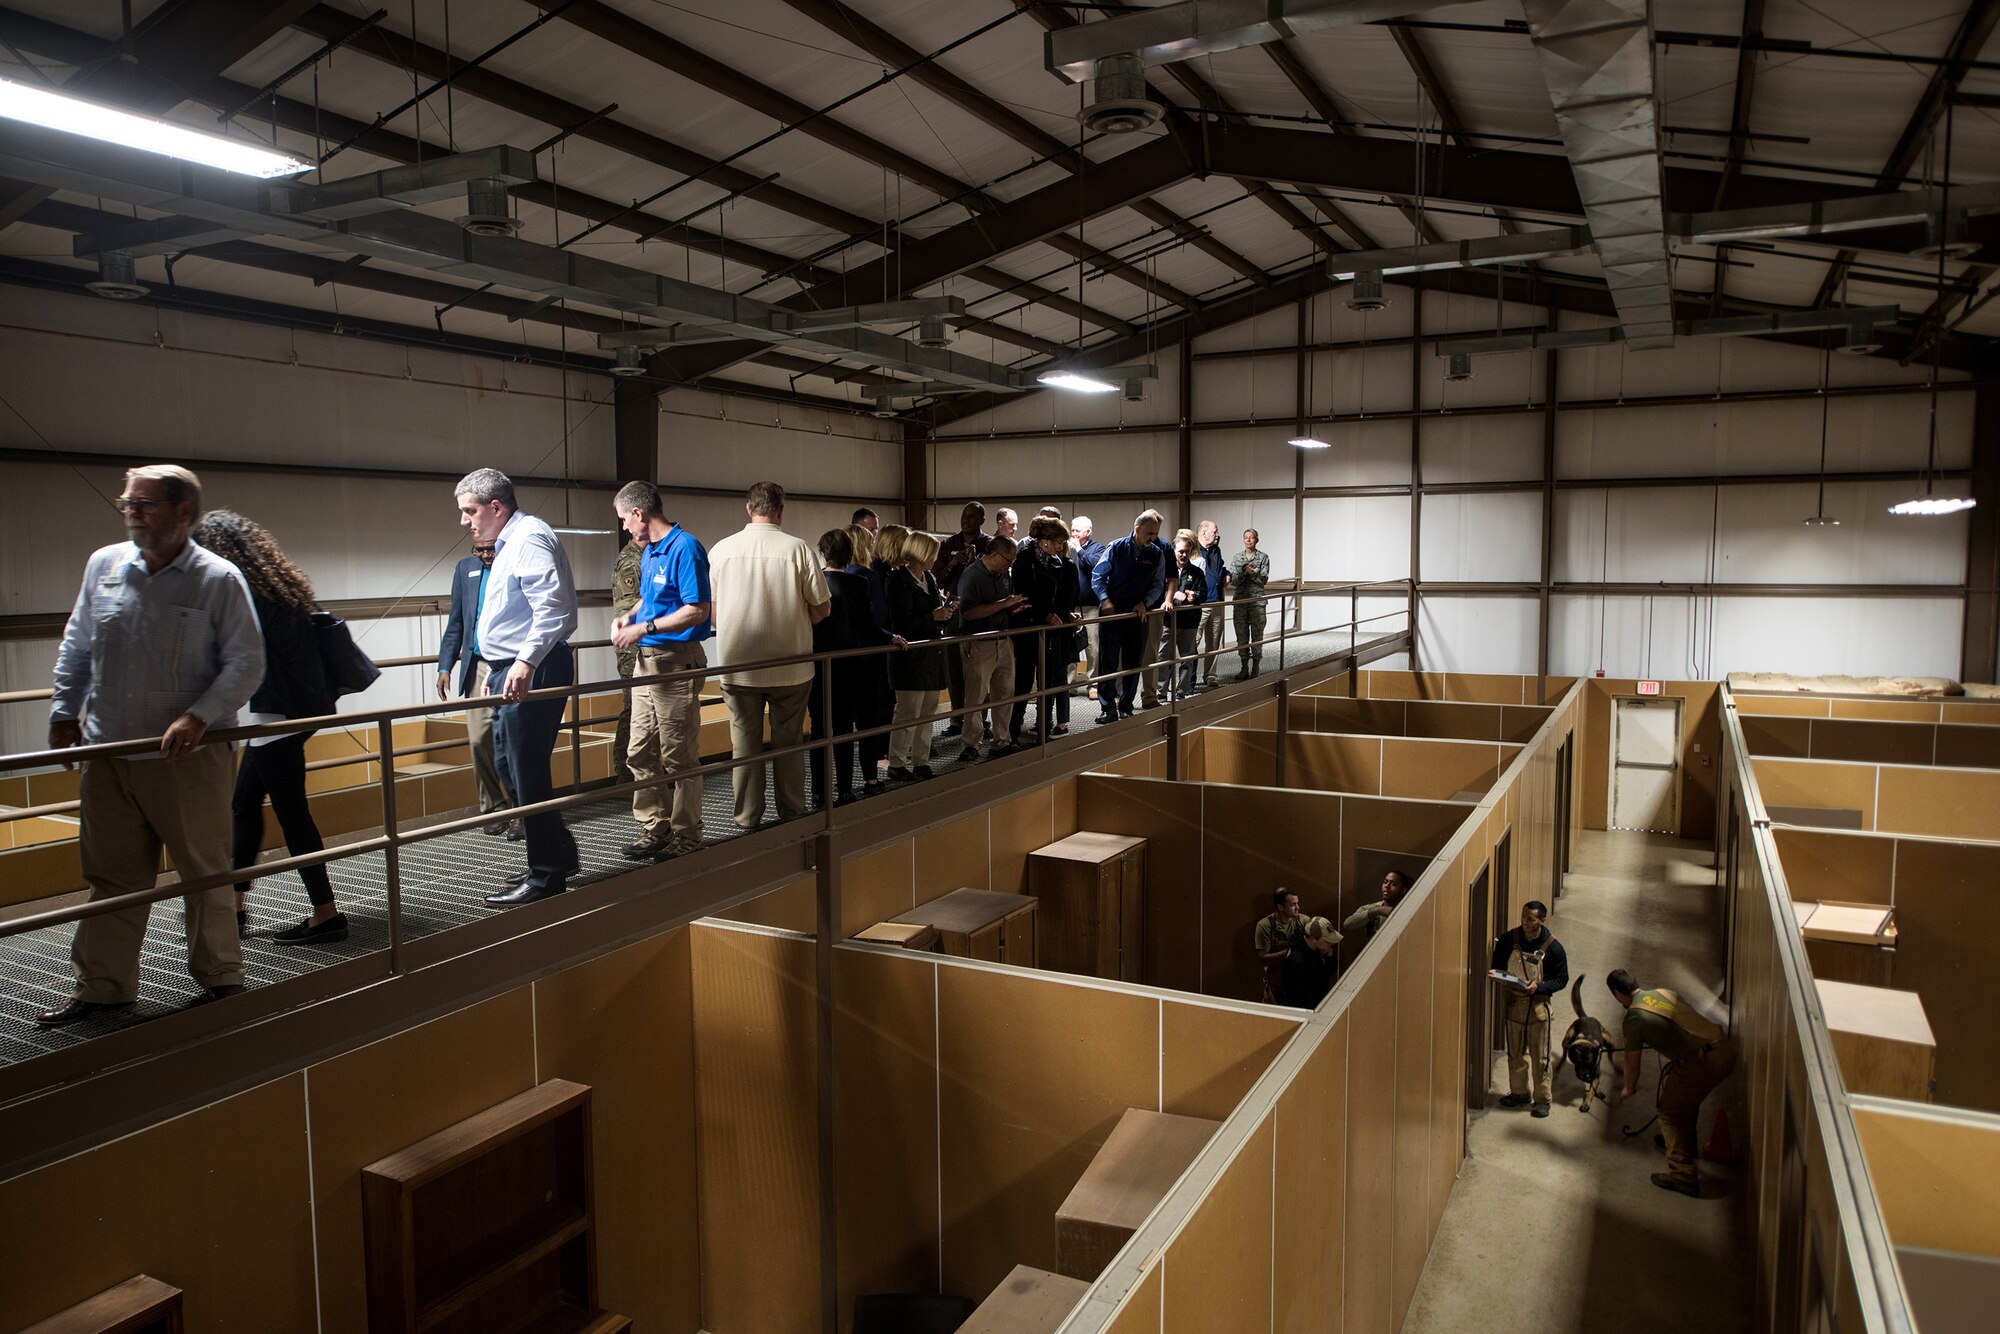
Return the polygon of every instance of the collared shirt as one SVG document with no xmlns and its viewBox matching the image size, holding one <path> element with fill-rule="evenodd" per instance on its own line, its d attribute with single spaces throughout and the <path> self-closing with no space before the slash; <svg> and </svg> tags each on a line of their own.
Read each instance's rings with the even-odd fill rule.
<svg viewBox="0 0 2000 1334">
<path fill-rule="evenodd" d="M 578 621 L 576 590 L 566 552 L 549 526 L 539 519 L 516 510 L 496 539 L 496 555 L 485 578 L 476 634 L 479 655 L 487 661 L 503 665 L 516 660 L 537 668 L 545 657 L 575 631 Z"/>
<path fill-rule="evenodd" d="M 51 721 L 82 720 L 84 744 L 132 740 L 161 735 L 181 714 L 192 714 L 212 728 L 233 726 L 266 672 L 264 642 L 247 583 L 236 566 L 190 542 L 173 562 L 154 574 L 133 542 L 102 547 L 89 558 L 80 592 L 62 638 L 55 669 Z"/>
<path fill-rule="evenodd" d="M 688 606 L 712 602 L 708 555 L 699 542 L 677 524 L 657 541 L 646 544 L 641 552 L 637 607 L 639 624 L 665 618 Z M 713 634 L 712 615 L 692 625 L 643 636 L 637 643 L 646 648 L 703 641 Z"/>
<path fill-rule="evenodd" d="M 960 575 L 957 591 L 962 610 L 998 602 L 1013 595 L 1014 589 L 1010 568 L 997 574 L 988 569 L 982 558 L 966 568 Z M 967 633 L 981 633 L 1007 629 L 1008 616 L 1007 612 L 996 612 L 975 620 L 964 616 L 964 628 Z"/>
<path fill-rule="evenodd" d="M 754 523 L 717 543 L 710 554 L 715 630 L 721 663 L 757 662 L 812 653 L 812 622 L 808 608 L 830 603 L 831 595 L 816 550 L 776 525 Z M 809 683 L 813 678 L 813 664 L 809 662 L 722 674 L 723 685 L 753 688 L 776 688 Z"/>
<path fill-rule="evenodd" d="M 1150 608 L 1158 606 L 1165 591 L 1167 568 L 1173 563 L 1158 542 L 1142 544 L 1133 536 L 1127 535 L 1108 545 L 1093 569 L 1092 580 L 1093 595 L 1100 602 L 1110 599 L 1117 613 L 1129 612 L 1141 603 Z"/>
</svg>

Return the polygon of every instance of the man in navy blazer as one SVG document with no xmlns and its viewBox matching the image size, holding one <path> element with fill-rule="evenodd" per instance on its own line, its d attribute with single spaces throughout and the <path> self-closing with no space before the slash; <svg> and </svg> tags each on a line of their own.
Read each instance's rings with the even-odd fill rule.
<svg viewBox="0 0 2000 1334">
<path fill-rule="evenodd" d="M 438 657 L 436 688 L 440 700 L 447 699 L 455 667 L 459 696 L 471 696 L 475 682 L 486 679 L 487 673 L 478 670 L 476 629 L 484 576 L 494 560 L 495 545 L 475 542 L 472 553 L 457 564 L 453 577 L 450 612 L 446 620 Z M 468 709 L 467 728 L 481 811 L 490 814 L 505 810 L 512 805 L 497 767 L 491 727 L 491 709 Z M 503 818 L 483 826 L 483 832 L 494 835 L 510 834 L 510 821 Z"/>
</svg>

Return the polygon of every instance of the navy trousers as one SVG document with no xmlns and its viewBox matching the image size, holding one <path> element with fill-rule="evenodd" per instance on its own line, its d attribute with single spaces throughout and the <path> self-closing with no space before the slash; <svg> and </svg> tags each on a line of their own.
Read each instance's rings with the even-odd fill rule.
<svg viewBox="0 0 2000 1334">
<path fill-rule="evenodd" d="M 559 698 L 501 705 L 493 710 L 492 730 L 496 761 L 507 787 L 518 806 L 548 800 L 553 794 L 549 762 L 565 710 L 565 702 Z M 578 861 L 577 846 L 559 811 L 528 816 L 524 820 L 529 873 L 525 886 L 562 889 L 568 872 Z M 574 658 L 566 642 L 553 649 L 537 668 L 530 682 L 531 690 L 563 686 L 574 683 Z M 497 694 L 504 681 L 504 673 L 496 673 L 487 689 Z"/>
<path fill-rule="evenodd" d="M 1108 701 L 1116 700 L 1116 712 L 1123 716 L 1132 716 L 1140 681 L 1137 671 L 1142 661 L 1145 632 L 1155 626 L 1151 620 L 1135 621 L 1106 622 L 1099 627 L 1100 640 L 1098 669 L 1101 675 L 1125 670 L 1133 673 L 1115 681 L 1100 681 L 1098 688 L 1100 705 L 1105 713 L 1114 712 Z"/>
</svg>

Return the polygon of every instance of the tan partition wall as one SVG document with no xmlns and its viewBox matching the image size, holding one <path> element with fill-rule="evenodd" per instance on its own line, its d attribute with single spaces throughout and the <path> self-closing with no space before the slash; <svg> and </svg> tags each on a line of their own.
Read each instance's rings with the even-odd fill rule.
<svg viewBox="0 0 2000 1334">
<path fill-rule="evenodd" d="M 1474 810 L 1472 806 L 1281 789 L 1085 775 L 1078 785 L 1079 828 L 1148 838 L 1143 980 L 1152 985 L 1209 995 L 1253 999 L 1261 995 L 1261 972 L 1252 944 L 1255 921 L 1271 911 L 1271 894 L 1281 886 L 1299 891 L 1305 912 L 1341 919 L 1374 893 L 1375 885 L 1359 883 L 1356 868 L 1360 849 L 1405 854 L 1415 863 L 1430 860 Z M 1343 960 L 1350 960 L 1359 940 L 1343 945 Z"/>
<path fill-rule="evenodd" d="M 1881 956 L 1886 969 L 1878 984 L 1918 993 L 1937 1042 L 1934 1096 L 1939 1103 L 2000 1113 L 2000 1041 L 1995 1038 L 1992 1016 L 2000 1010 L 2000 939 L 1993 926 L 2000 918 L 2000 843 L 1963 843 L 1950 840 L 1773 827 L 1772 834 L 1791 897 L 1798 902 L 1834 901 L 1881 903 L 1896 908 L 1897 947 Z"/>
<path fill-rule="evenodd" d="M 1149 991 L 865 945 L 849 945 L 835 953 L 835 1125 L 841 1328 L 846 1330 L 855 1294 L 880 1291 L 947 1292 L 981 1300 L 1016 1263 L 1055 1269 L 1054 1212 L 1129 1106 L 1217 1120 L 1229 1115 L 1305 1018 L 1263 1006 L 1223 1006 Z M 820 1329 L 816 1073 L 812 1058 L 812 941 L 788 934 L 704 924 L 695 928 L 696 1033 L 700 1045 L 701 1195 L 706 1236 L 731 1239 L 704 1249 L 702 1287 L 707 1328 L 718 1334 L 803 1334 Z"/>
<path fill-rule="evenodd" d="M 1854 1116 L 1889 1236 L 1895 1245 L 2000 1259 L 2000 1117 L 1958 1115 L 1879 1098 L 1856 1101 Z"/>
<path fill-rule="evenodd" d="M 645 1327 L 687 1334 L 702 1328 L 695 1201 L 694 1065 L 688 932 L 654 937 L 86 1152 L 0 1183 L 0 1217 L 11 1222 L 0 1255 L 0 1324 L 18 1329 L 141 1271 L 185 1290 L 188 1331 L 365 1330 L 368 1321 L 360 1176 L 363 1166 L 553 1077 L 591 1085 L 600 1296 L 605 1305 Z"/>
<path fill-rule="evenodd" d="M 1351 689 L 1347 672 L 1301 692 L 1324 696 L 1356 696 L 1373 699 L 1422 700 L 1509 705 L 1552 705 L 1561 700 L 1575 681 L 1574 677 L 1497 674 L 1469 674 L 1363 669 L 1357 686 Z"/>
<path fill-rule="evenodd" d="M 1966 840 L 1993 839 L 2000 831 L 2000 770 L 1770 758 L 1751 761 L 1761 798 L 1775 820 L 1784 820 L 1785 808 L 1859 813 L 1859 829 L 1866 831 Z"/>
<path fill-rule="evenodd" d="M 2000 700 L 1953 697 L 1922 699 L 1863 696 L 1845 696 L 1795 692 L 1775 694 L 1735 691 L 1731 694 L 1740 716 L 1774 716 L 1904 722 L 2000 725 Z"/>
<path fill-rule="evenodd" d="M 1290 700 L 1290 724 L 1296 730 L 1441 739 L 1524 742 L 1533 736 L 1551 710 L 1533 705 L 1481 704 L 1418 700 L 1353 699 L 1301 693 Z"/>
<path fill-rule="evenodd" d="M 1824 719 L 1776 715 L 1744 715 L 1740 724 L 1749 751 L 1756 756 L 1972 768 L 2000 768 L 2000 727 L 1967 723 L 1893 722 L 1847 719 Z"/>
</svg>

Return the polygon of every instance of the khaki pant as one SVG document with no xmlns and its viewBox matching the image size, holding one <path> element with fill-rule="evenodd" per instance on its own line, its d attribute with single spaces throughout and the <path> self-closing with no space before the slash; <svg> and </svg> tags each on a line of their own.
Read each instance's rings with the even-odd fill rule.
<svg viewBox="0 0 2000 1334">
<path fill-rule="evenodd" d="M 974 711 L 964 716 L 963 738 L 968 746 L 980 746 L 991 740 L 1001 744 L 1011 744 L 1012 738 L 1009 723 L 1010 706 L 986 708 L 1015 694 L 1015 668 L 1012 645 L 1007 641 L 983 640 L 967 644 L 964 649 L 966 706 Z"/>
<path fill-rule="evenodd" d="M 92 901 L 154 888 L 163 845 L 182 880 L 202 878 L 230 870 L 231 801 L 235 756 L 228 745 L 209 745 L 176 760 L 97 759 L 83 762 L 80 792 L 80 863 Z M 137 999 L 141 947 L 150 912 L 150 904 L 79 921 L 71 952 L 77 998 L 94 1003 L 124 1003 Z M 244 984 L 245 976 L 230 885 L 186 896 L 183 901 L 189 972 L 203 988 Z"/>
<path fill-rule="evenodd" d="M 1138 665 L 1143 669 L 1139 677 L 1142 706 L 1151 709 L 1160 703 L 1162 673 L 1154 668 L 1162 658 L 1161 650 L 1163 637 L 1171 634 L 1167 616 L 1149 613 L 1145 620 L 1141 622 L 1141 653 Z"/>
<path fill-rule="evenodd" d="M 629 752 L 633 714 L 633 691 L 629 688 L 621 691 L 621 708 L 614 734 L 614 775 L 618 782 L 632 781 L 626 758 Z M 616 653 L 617 674 L 622 678 L 629 679 L 637 673 L 639 655 L 637 650 L 621 650 Z"/>
<path fill-rule="evenodd" d="M 897 729 L 890 734 L 889 762 L 891 767 L 906 770 L 928 765 L 931 757 L 938 692 L 934 690 L 896 690 L 892 722 Z"/>
<path fill-rule="evenodd" d="M 739 759 L 764 753 L 765 712 L 769 710 L 771 748 L 797 745 L 803 740 L 806 711 L 812 683 L 808 681 L 794 685 L 755 687 L 723 684 L 722 692 L 731 712 L 732 755 Z M 800 751 L 772 760 L 773 782 L 780 820 L 788 820 L 807 814 L 805 753 Z M 761 763 L 737 766 L 732 772 L 735 823 L 747 832 L 761 824 L 765 813 L 765 778 Z"/>
<path fill-rule="evenodd" d="M 1689 1183 L 1697 1182 L 1697 1124 L 1700 1106 L 1705 1097 L 1732 1072 L 1738 1059 L 1735 1045 L 1725 1038 L 1709 1050 L 1671 1062 L 1664 1072 L 1656 1105 L 1667 1158 L 1667 1173 L 1677 1181 Z"/>
<path fill-rule="evenodd" d="M 481 813 L 492 813 L 504 810 L 512 804 L 497 764 L 492 733 L 493 712 L 490 708 L 468 707 L 466 711 L 467 736 Z M 497 667 L 482 660 L 475 669 L 474 688 L 476 692 Z"/>
<path fill-rule="evenodd" d="M 1222 601 L 1212 601 L 1203 605 L 1199 627 L 1199 636 L 1203 652 L 1201 663 L 1201 680 L 1204 685 L 1213 687 L 1219 683 L 1217 663 L 1224 633 L 1225 605 Z"/>
<path fill-rule="evenodd" d="M 1548 998 L 1509 995 L 1506 1000 L 1505 1037 L 1510 1093 L 1516 1096 L 1527 1094 L 1532 1083 L 1533 1102 L 1551 1102 L 1551 1074 L 1549 1044 L 1551 1010 Z"/>
<path fill-rule="evenodd" d="M 631 734 L 625 758 L 634 780 L 647 781 L 671 772 L 699 767 L 699 676 L 678 681 L 644 684 L 632 687 Z M 698 840 L 702 830 L 702 779 L 696 776 L 633 792 L 633 814 L 646 836 L 670 833 Z M 642 647 L 637 651 L 635 675 L 645 676 L 705 666 L 706 656 L 699 642 L 659 647 Z"/>
</svg>

